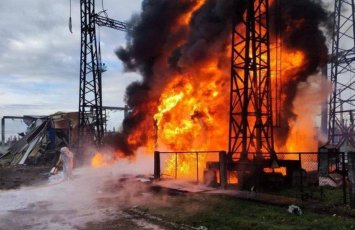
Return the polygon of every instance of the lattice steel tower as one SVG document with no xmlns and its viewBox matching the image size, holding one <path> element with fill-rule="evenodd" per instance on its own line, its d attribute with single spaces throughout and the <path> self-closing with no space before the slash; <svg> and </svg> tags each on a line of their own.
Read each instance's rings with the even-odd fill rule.
<svg viewBox="0 0 355 230">
<path fill-rule="evenodd" d="M 96 25 L 100 26 L 104 26 L 123 31 L 129 31 L 127 24 L 100 15 L 95 12 L 95 0 L 80 0 L 81 18 L 81 50 L 80 73 L 79 106 L 79 148 L 83 146 L 83 144 L 93 143 L 97 146 L 101 145 L 104 133 L 104 120 L 102 110 L 102 67 L 98 49 L 99 45 L 96 36 Z"/>
<path fill-rule="evenodd" d="M 348 144 L 355 147 L 354 123 L 355 109 L 355 27 L 354 23 L 355 21 L 354 0 L 335 0 L 334 23 L 332 45 L 331 65 L 330 78 L 333 84 L 334 90 L 330 97 L 329 106 L 329 113 L 328 134 L 329 142 L 339 147 L 344 144 Z"/>
<path fill-rule="evenodd" d="M 272 104 L 271 94 L 270 57 L 269 13 L 269 0 L 245 0 L 246 9 L 241 22 L 235 21 L 233 27 L 232 50 L 231 86 L 230 107 L 229 144 L 229 155 L 233 158 L 247 159 L 247 153 L 274 153 L 273 127 Z"/>
</svg>

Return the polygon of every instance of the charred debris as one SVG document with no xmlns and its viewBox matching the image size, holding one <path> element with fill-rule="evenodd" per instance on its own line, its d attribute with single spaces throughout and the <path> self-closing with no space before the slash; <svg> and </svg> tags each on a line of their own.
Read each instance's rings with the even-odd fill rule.
<svg viewBox="0 0 355 230">
<path fill-rule="evenodd" d="M 18 117 L 6 116 L 2 118 L 2 152 L 0 152 L 0 166 L 31 165 L 53 165 L 58 159 L 59 154 L 58 153 L 60 148 L 64 146 L 69 146 L 77 141 L 77 131 L 78 121 L 76 112 L 70 113 L 59 113 L 47 116 L 26 116 Z M 27 125 L 26 131 L 18 134 L 19 138 L 13 138 L 5 142 L 5 125 L 7 119 L 15 119 L 20 120 Z"/>
</svg>

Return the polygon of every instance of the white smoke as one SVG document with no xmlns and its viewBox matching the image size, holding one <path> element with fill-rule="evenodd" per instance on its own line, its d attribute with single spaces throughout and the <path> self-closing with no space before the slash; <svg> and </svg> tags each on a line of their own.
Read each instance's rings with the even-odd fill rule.
<svg viewBox="0 0 355 230">
<path fill-rule="evenodd" d="M 327 98 L 332 91 L 332 85 L 330 81 L 320 74 L 318 74 L 309 76 L 306 82 L 300 82 L 297 86 L 297 94 L 295 99 L 293 103 L 293 112 L 297 115 L 296 119 L 290 122 L 291 131 L 288 140 L 288 146 L 291 146 L 290 141 L 292 142 L 294 151 L 317 151 L 318 146 L 318 142 L 324 138 L 324 135 L 320 133 L 320 130 L 316 128 L 317 124 L 317 120 L 321 111 L 322 104 L 326 102 Z"/>
<path fill-rule="evenodd" d="M 77 229 L 77 227 L 83 227 L 88 222 L 97 222 L 109 220 L 111 218 L 116 218 L 123 215 L 119 210 L 125 205 L 133 205 L 147 199 L 140 194 L 145 192 L 146 188 L 143 183 L 134 183 L 136 179 L 135 175 L 151 173 L 152 169 L 153 160 L 151 156 L 143 155 L 139 155 L 135 161 L 131 161 L 124 159 L 108 167 L 100 168 L 84 168 L 74 169 L 74 180 L 64 181 L 58 179 L 49 181 L 37 186 L 25 187 L 16 190 L 0 191 L 0 229 Z M 120 185 L 119 180 L 123 178 L 126 173 L 132 174 L 129 178 L 133 178 L 133 183 L 129 184 L 125 186 Z"/>
</svg>

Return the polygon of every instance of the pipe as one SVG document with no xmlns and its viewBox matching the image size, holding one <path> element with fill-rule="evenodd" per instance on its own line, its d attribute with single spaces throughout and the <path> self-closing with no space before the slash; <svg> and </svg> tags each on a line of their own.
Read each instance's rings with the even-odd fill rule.
<svg viewBox="0 0 355 230">
<path fill-rule="evenodd" d="M 160 180 L 160 173 L 161 175 L 160 168 L 160 152 L 156 151 L 154 153 L 154 179 L 156 180 Z"/>
</svg>

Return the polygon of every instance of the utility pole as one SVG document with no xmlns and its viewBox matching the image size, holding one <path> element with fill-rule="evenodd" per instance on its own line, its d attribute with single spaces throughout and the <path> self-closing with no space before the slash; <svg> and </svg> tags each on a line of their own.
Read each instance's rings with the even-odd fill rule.
<svg viewBox="0 0 355 230">
<path fill-rule="evenodd" d="M 103 26 L 123 31 L 128 31 L 129 29 L 125 23 L 111 19 L 107 17 L 101 16 L 95 12 L 95 0 L 80 0 L 81 20 L 81 44 L 80 67 L 80 78 L 79 101 L 79 148 L 82 148 L 84 144 L 95 144 L 98 148 L 102 143 L 104 132 L 104 121 L 102 105 L 102 73 L 99 53 L 98 52 L 100 43 L 98 45 L 96 34 L 96 25 Z"/>
<path fill-rule="evenodd" d="M 353 121 L 355 113 L 355 24 L 355 10 L 354 0 L 335 0 L 334 11 L 334 22 L 331 59 L 330 78 L 334 88 L 331 96 L 329 102 L 328 140 L 330 144 L 340 147 L 344 144 L 348 144 L 355 148 L 355 140 L 354 125 Z"/>
<path fill-rule="evenodd" d="M 244 160 L 248 159 L 248 154 L 252 153 L 257 154 L 265 153 L 274 154 L 272 99 L 270 64 L 269 6 L 269 0 L 245 0 L 246 9 L 245 14 L 241 22 L 233 22 L 231 79 L 230 102 L 229 146 L 229 156 L 233 159 L 237 159 Z"/>
</svg>

